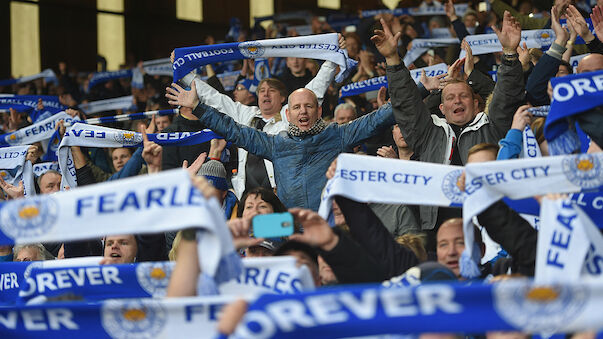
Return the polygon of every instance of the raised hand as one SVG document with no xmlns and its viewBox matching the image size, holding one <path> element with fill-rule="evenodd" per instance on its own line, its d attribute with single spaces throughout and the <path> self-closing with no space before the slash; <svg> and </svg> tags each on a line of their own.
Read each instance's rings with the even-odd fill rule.
<svg viewBox="0 0 603 339">
<path fill-rule="evenodd" d="M 599 40 L 603 42 L 603 7 L 597 5 L 597 6 L 594 7 L 592 12 L 590 16 L 593 23 L 594 29 L 597 36 Z"/>
<path fill-rule="evenodd" d="M 447 15 L 451 22 L 452 22 L 458 19 L 458 17 L 455 10 L 454 4 L 452 0 L 448 0 L 450 1 L 445 2 L 444 7 L 446 15 Z"/>
<path fill-rule="evenodd" d="M 386 104 L 387 102 L 386 98 L 387 92 L 387 88 L 383 86 L 379 89 L 377 97 L 377 103 L 379 107 L 380 107 Z"/>
<path fill-rule="evenodd" d="M 523 46 L 518 46 L 517 51 L 517 52 L 519 56 L 519 60 L 522 65 L 522 69 L 525 71 L 529 70 L 530 64 L 530 57 L 529 50 L 527 47 L 526 41 L 525 43 L 524 41 Z"/>
<path fill-rule="evenodd" d="M 242 218 L 236 218 L 228 221 L 227 224 L 233 238 L 234 247 L 238 250 L 258 245 L 265 239 L 262 238 L 253 238 L 249 236 L 249 231 L 251 227 L 251 220 Z"/>
<path fill-rule="evenodd" d="M 161 171 L 162 163 L 162 146 L 159 145 L 149 140 L 146 131 L 145 127 L 141 125 L 140 127 L 140 132 L 143 137 L 143 148 L 142 157 L 147 164 L 149 174 L 156 173 Z"/>
<path fill-rule="evenodd" d="M 379 157 L 389 158 L 398 159 L 398 155 L 394 150 L 392 146 L 381 146 L 376 152 Z"/>
<path fill-rule="evenodd" d="M 518 46 L 521 39 L 521 27 L 518 21 L 507 11 L 505 10 L 503 20 L 502 29 L 500 30 L 493 24 L 492 28 L 497 35 L 500 42 L 503 48 L 503 52 L 506 54 L 515 54 Z"/>
<path fill-rule="evenodd" d="M 338 33 L 338 40 L 339 48 L 342 49 L 346 49 L 347 46 L 346 43 L 345 37 L 340 33 Z"/>
<path fill-rule="evenodd" d="M 461 48 L 466 51 L 465 61 L 464 66 L 464 72 L 467 78 L 473 72 L 474 68 L 474 61 L 472 53 L 472 50 L 470 46 L 466 40 L 463 40 L 462 45 L 461 43 Z"/>
<path fill-rule="evenodd" d="M 551 15 L 551 27 L 555 34 L 555 43 L 563 47 L 564 47 L 569 39 L 569 33 L 566 29 L 562 27 L 559 21 L 558 14 L 559 12 L 557 6 L 553 6 L 550 13 Z"/>
<path fill-rule="evenodd" d="M 311 210 L 298 208 L 289 209 L 289 211 L 294 217 L 296 222 L 302 226 L 305 231 L 301 234 L 293 234 L 288 238 L 291 240 L 303 242 L 312 246 L 320 247 L 322 250 L 328 251 L 332 249 L 337 245 L 339 238 L 332 230 L 328 223 L 317 213 Z"/>
<path fill-rule="evenodd" d="M 190 166 L 188 166 L 188 161 L 184 159 L 183 163 L 182 168 L 186 169 L 189 173 L 191 176 L 195 176 L 200 169 L 204 162 L 207 157 L 207 153 L 204 152 L 200 154 Z"/>
<path fill-rule="evenodd" d="M 443 81 L 442 79 L 446 77 L 448 73 L 441 74 L 434 77 L 427 77 L 425 72 L 423 69 L 421 73 L 420 82 L 422 83 L 426 90 L 431 91 L 440 89 L 441 85 Z"/>
<path fill-rule="evenodd" d="M 523 105 L 518 108 L 513 118 L 511 129 L 517 129 L 523 132 L 526 126 L 530 123 L 532 116 L 528 110 L 529 107 L 532 107 L 529 105 Z"/>
<path fill-rule="evenodd" d="M 168 102 L 170 105 L 187 107 L 193 109 L 198 105 L 199 101 L 196 89 L 196 84 L 194 80 L 191 84 L 191 90 L 186 90 L 177 84 L 173 82 L 171 86 L 166 88 L 166 97 L 169 101 Z"/>
<path fill-rule="evenodd" d="M 398 42 L 401 36 L 401 32 L 398 32 L 394 35 L 393 35 L 389 26 L 383 19 L 380 19 L 381 25 L 383 26 L 383 30 L 374 30 L 375 35 L 370 38 L 377 48 L 380 53 L 384 56 L 388 65 L 396 65 L 400 63 L 400 58 L 398 54 Z"/>
<path fill-rule="evenodd" d="M 569 25 L 572 25 L 573 29 L 588 43 L 592 41 L 596 37 L 591 33 L 585 20 L 577 9 L 573 5 L 569 5 L 566 11 L 567 21 Z M 595 24 L 594 20 L 592 24 Z"/>
<path fill-rule="evenodd" d="M 0 187 L 7 195 L 10 199 L 15 199 L 20 198 L 24 196 L 24 187 L 23 180 L 19 182 L 18 186 L 15 186 L 9 183 L 8 183 L 0 177 Z"/>
</svg>

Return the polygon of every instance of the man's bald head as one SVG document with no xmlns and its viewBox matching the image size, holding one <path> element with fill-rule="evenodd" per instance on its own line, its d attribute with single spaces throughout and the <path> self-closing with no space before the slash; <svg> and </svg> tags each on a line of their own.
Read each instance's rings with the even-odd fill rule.
<svg viewBox="0 0 603 339">
<path fill-rule="evenodd" d="M 584 73 L 591 72 L 603 69 L 603 54 L 593 53 L 583 58 L 578 64 L 577 69 L 577 73 Z"/>
</svg>

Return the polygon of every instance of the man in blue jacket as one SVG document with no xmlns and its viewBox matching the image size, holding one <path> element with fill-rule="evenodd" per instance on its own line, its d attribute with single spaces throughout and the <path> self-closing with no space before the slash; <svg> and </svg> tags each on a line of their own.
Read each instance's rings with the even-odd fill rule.
<svg viewBox="0 0 603 339">
<path fill-rule="evenodd" d="M 175 83 L 165 91 L 170 104 L 194 108 L 193 115 L 212 130 L 253 154 L 273 162 L 275 171 L 277 194 L 287 208 L 300 207 L 318 210 L 321 192 L 326 182 L 324 174 L 332 161 L 341 153 L 349 151 L 364 140 L 384 131 L 395 123 L 390 104 L 386 104 L 372 113 L 343 125 L 332 124 L 328 125 L 321 119 L 322 109 L 318 104 L 316 95 L 310 90 L 304 88 L 296 90 L 289 96 L 289 106 L 286 112 L 289 123 L 288 130 L 275 135 L 270 135 L 252 128 L 238 124 L 231 118 L 208 106 L 199 103 L 194 81 L 189 92 Z"/>
</svg>

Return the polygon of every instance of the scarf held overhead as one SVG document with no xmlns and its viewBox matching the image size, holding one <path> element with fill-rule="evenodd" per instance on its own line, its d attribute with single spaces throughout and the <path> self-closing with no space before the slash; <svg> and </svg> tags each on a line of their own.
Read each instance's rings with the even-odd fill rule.
<svg viewBox="0 0 603 339">
<path fill-rule="evenodd" d="M 340 66 L 340 72 L 335 79 L 339 82 L 343 80 L 345 72 L 357 64 L 347 56 L 347 51 L 339 49 L 338 37 L 336 33 L 316 35 L 242 42 L 199 46 L 194 47 L 176 48 L 173 66 L 175 83 L 196 68 L 204 65 L 222 61 L 277 57 L 297 57 L 326 60 L 332 61 Z"/>
</svg>

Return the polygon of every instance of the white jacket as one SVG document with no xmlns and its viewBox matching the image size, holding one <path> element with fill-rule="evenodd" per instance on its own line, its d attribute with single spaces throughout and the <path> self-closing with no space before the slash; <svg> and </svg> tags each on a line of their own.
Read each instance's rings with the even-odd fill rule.
<svg viewBox="0 0 603 339">
<path fill-rule="evenodd" d="M 197 92 L 200 102 L 212 107 L 234 119 L 237 123 L 251 127 L 254 118 L 262 118 L 261 112 L 258 106 L 248 106 L 232 100 L 229 96 L 222 94 L 206 83 L 201 80 L 199 76 L 193 73 L 189 73 L 180 81 L 188 87 L 194 79 L 196 83 Z M 334 78 L 337 70 L 337 65 L 329 61 L 325 61 L 315 77 L 304 87 L 313 91 L 316 95 L 320 106 L 322 104 L 325 94 L 331 82 Z M 232 177 L 231 181 L 237 198 L 241 199 L 245 189 L 246 175 L 245 171 L 248 151 L 238 147 L 238 170 L 237 175 Z M 277 134 L 288 129 L 288 123 L 285 112 L 288 105 L 284 105 L 280 112 L 280 116 L 272 117 L 264 126 L 263 131 L 269 134 Z M 274 189 L 276 185 L 273 166 L 270 161 L 264 160 L 265 165 L 271 185 Z"/>
</svg>

